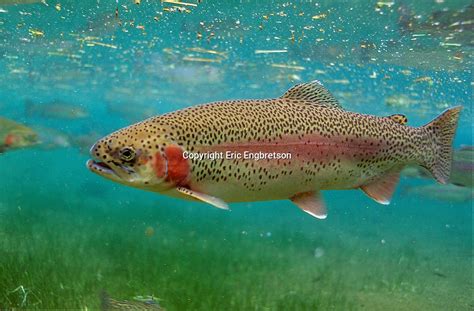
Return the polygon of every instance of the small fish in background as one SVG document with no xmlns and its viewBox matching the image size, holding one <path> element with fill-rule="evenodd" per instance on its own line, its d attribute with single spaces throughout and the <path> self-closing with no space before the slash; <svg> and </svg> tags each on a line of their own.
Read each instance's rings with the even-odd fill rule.
<svg viewBox="0 0 474 311">
<path fill-rule="evenodd" d="M 452 153 L 452 141 L 456 130 L 461 106 L 448 109 L 435 119 L 423 126 L 413 127 L 405 124 L 406 118 L 400 115 L 376 116 L 346 111 L 319 81 L 295 85 L 279 98 L 220 101 L 187 108 L 148 119 L 115 132 L 101 139 L 93 145 L 90 152 L 91 158 L 86 165 L 93 172 L 103 177 L 122 184 L 175 197 L 204 202 L 221 209 L 229 209 L 227 202 L 245 202 L 289 199 L 303 211 L 319 219 L 328 217 L 320 190 L 362 189 L 369 197 L 382 204 L 389 204 L 398 181 L 400 172 L 406 165 L 417 164 L 427 168 L 438 182 L 447 183 L 449 179 Z"/>
<path fill-rule="evenodd" d="M 439 184 L 428 184 L 430 185 L 412 186 L 408 186 L 403 189 L 402 192 L 403 193 L 419 196 L 429 199 L 442 201 L 456 203 L 460 203 L 472 201 L 474 192 L 472 188 L 468 187 L 457 186 L 452 184 L 443 185 Z"/>
<path fill-rule="evenodd" d="M 1 117 L 0 118 L 0 153 L 2 153 L 11 150 L 29 147 L 37 145 L 39 142 L 38 138 L 38 134 L 31 128 L 11 120 Z"/>
<path fill-rule="evenodd" d="M 464 146 L 454 152 L 453 159 L 452 168 L 452 172 L 450 178 L 450 182 L 455 185 L 473 188 L 474 170 L 474 151 L 473 146 Z"/>
<path fill-rule="evenodd" d="M 25 112 L 26 116 L 31 117 L 40 117 L 58 119 L 65 119 L 69 120 L 86 118 L 90 115 L 85 109 L 77 105 L 75 105 L 58 100 L 47 103 L 42 104 L 38 103 L 34 103 L 30 100 L 26 99 L 25 102 Z"/>
<path fill-rule="evenodd" d="M 90 149 L 90 147 L 96 140 L 102 136 L 102 135 L 95 131 L 92 131 L 86 134 L 74 135 L 70 135 L 69 138 L 70 141 L 72 146 L 78 149 L 81 154 L 88 154 Z"/>
<path fill-rule="evenodd" d="M 474 168 L 474 151 L 473 146 L 464 146 L 459 149 L 453 152 L 453 158 L 451 168 L 451 174 L 449 179 L 449 183 L 459 186 L 473 188 Z M 430 173 L 425 169 L 421 167 L 417 166 L 408 166 L 402 172 L 404 176 L 416 178 L 430 178 Z"/>
<path fill-rule="evenodd" d="M 45 150 L 49 150 L 65 148 L 71 147 L 71 142 L 70 137 L 68 134 L 56 129 L 48 127 L 40 126 L 34 126 L 32 127 L 38 134 L 40 143 L 38 144 L 37 148 Z"/>
<path fill-rule="evenodd" d="M 153 296 L 136 296 L 131 300 L 120 300 L 114 299 L 109 296 L 107 292 L 102 291 L 100 295 L 101 305 L 101 311 L 118 310 L 137 310 L 135 311 L 144 310 L 157 310 L 165 311 L 165 309 L 161 307 L 159 303 L 160 299 Z"/>
</svg>

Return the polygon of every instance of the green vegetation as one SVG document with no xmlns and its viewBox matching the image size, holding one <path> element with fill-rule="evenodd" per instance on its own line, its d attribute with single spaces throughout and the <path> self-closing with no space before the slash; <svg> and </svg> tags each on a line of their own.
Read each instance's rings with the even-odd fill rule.
<svg viewBox="0 0 474 311">
<path fill-rule="evenodd" d="M 364 221 L 381 214 L 379 209 L 366 209 L 359 224 L 350 216 L 335 212 L 327 222 L 319 222 L 286 204 L 253 208 L 242 205 L 235 207 L 231 214 L 201 205 L 159 197 L 153 202 L 138 204 L 131 202 L 121 205 L 112 198 L 83 197 L 74 199 L 51 194 L 30 194 L 28 204 L 12 199 L 4 204 L 0 222 L 0 308 L 50 309 L 54 308 L 99 309 L 99 292 L 103 289 L 116 299 L 129 299 L 137 295 L 154 295 L 164 300 L 160 303 L 168 310 L 457 310 L 468 310 L 471 302 L 470 257 L 452 254 L 458 261 L 450 262 L 449 253 L 430 253 L 430 248 L 420 247 L 422 236 L 415 242 L 409 240 L 420 232 L 396 237 L 395 226 L 380 229 L 388 241 L 382 243 L 376 230 L 380 225 L 363 228 Z M 385 215 L 387 224 L 390 215 Z M 315 256 L 316 247 L 320 252 Z"/>
</svg>

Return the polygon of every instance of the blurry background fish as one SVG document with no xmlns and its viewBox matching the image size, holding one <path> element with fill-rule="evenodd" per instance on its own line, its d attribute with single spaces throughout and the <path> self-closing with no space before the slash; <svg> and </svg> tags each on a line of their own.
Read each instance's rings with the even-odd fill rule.
<svg viewBox="0 0 474 311">
<path fill-rule="evenodd" d="M 129 310 L 150 310 L 165 311 L 165 309 L 160 306 L 159 301 L 156 297 L 150 296 L 136 296 L 129 300 L 118 300 L 110 297 L 109 294 L 104 291 L 102 291 L 100 295 L 101 305 L 101 310 L 105 311 L 112 310 L 122 310 L 120 311 Z"/>
<path fill-rule="evenodd" d="M 33 146 L 38 144 L 38 136 L 36 132 L 32 129 L 15 121 L 0 117 L 0 153 L 2 153 L 11 150 L 29 147 Z"/>
<path fill-rule="evenodd" d="M 59 148 L 67 148 L 71 146 L 70 136 L 68 134 L 56 129 L 50 127 L 40 126 L 33 126 L 34 130 L 38 133 L 40 143 L 37 147 L 41 149 L 48 150 Z"/>
<path fill-rule="evenodd" d="M 89 114 L 85 109 L 78 105 L 73 104 L 57 100 L 51 102 L 43 103 L 34 103 L 30 100 L 26 99 L 25 102 L 25 112 L 26 116 L 31 117 L 40 117 L 62 119 L 77 119 L 86 118 Z"/>
<path fill-rule="evenodd" d="M 473 188 L 474 168 L 474 150 L 472 146 L 463 146 L 459 149 L 454 151 L 450 178 L 449 182 L 452 184 L 463 187 Z M 425 169 L 421 167 L 409 166 L 402 171 L 403 175 L 412 177 L 425 178 L 430 178 L 430 173 Z"/>
<path fill-rule="evenodd" d="M 467 187 L 458 186 L 451 184 L 446 185 L 432 184 L 427 185 L 407 186 L 401 192 L 418 197 L 422 197 L 427 199 L 436 200 L 447 202 L 461 203 L 465 202 L 472 201 L 474 194 L 473 188 Z"/>
</svg>

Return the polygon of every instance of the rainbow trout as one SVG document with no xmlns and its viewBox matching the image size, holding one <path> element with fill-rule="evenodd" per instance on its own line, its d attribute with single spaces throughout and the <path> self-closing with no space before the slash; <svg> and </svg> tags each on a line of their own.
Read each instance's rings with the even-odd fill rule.
<svg viewBox="0 0 474 311">
<path fill-rule="evenodd" d="M 0 117 L 0 154 L 4 152 L 16 149 L 24 148 L 36 145 L 39 143 L 38 135 L 34 130 L 22 124 L 20 124 L 12 120 Z"/>
<path fill-rule="evenodd" d="M 451 160 L 451 143 L 454 136 L 461 107 L 455 107 L 446 111 L 433 121 L 422 127 L 405 126 L 406 119 L 402 114 L 383 117 L 361 114 L 344 110 L 333 96 L 317 81 L 294 86 L 281 97 L 272 99 L 234 100 L 217 102 L 191 107 L 152 118 L 119 130 L 101 139 L 93 145 L 90 151 L 92 159 L 87 162 L 87 167 L 94 173 L 122 184 L 171 196 L 202 201 L 223 209 L 228 209 L 227 202 L 259 201 L 289 199 L 304 211 L 320 219 L 326 218 L 327 212 L 320 194 L 320 190 L 339 189 L 360 189 L 379 203 L 388 204 L 398 181 L 400 171 L 408 164 L 417 164 L 427 168 L 438 182 L 445 183 L 449 180 Z"/>
</svg>

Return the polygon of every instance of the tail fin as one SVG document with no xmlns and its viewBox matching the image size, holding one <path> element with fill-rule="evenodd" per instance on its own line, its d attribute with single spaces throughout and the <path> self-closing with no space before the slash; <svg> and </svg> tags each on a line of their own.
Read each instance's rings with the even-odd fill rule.
<svg viewBox="0 0 474 311">
<path fill-rule="evenodd" d="M 423 166 L 428 169 L 436 180 L 441 183 L 446 184 L 449 179 L 451 169 L 452 157 L 452 143 L 457 126 L 459 116 L 462 106 L 458 106 L 446 110 L 438 117 L 423 127 L 425 129 L 430 133 L 432 141 L 434 139 L 434 151 L 433 149 L 434 157 L 431 159 L 427 159 Z"/>
</svg>

